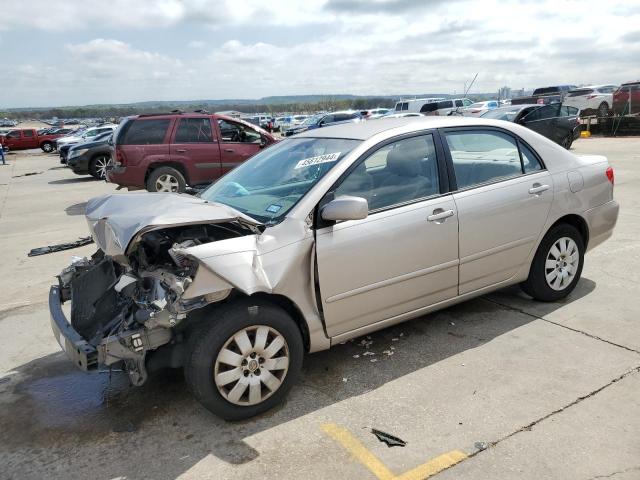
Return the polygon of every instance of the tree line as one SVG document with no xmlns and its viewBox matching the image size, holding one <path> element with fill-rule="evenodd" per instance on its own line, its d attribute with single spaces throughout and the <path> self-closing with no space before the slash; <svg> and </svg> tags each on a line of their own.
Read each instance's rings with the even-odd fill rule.
<svg viewBox="0 0 640 480">
<path fill-rule="evenodd" d="M 105 105 L 74 107 L 41 108 L 8 110 L 0 113 L 0 117 L 18 120 L 33 119 L 50 119 L 55 117 L 64 119 L 101 118 L 115 118 L 141 114 L 149 114 L 166 113 L 176 109 L 186 112 L 198 110 L 205 110 L 210 112 L 234 110 L 244 113 L 268 113 L 272 114 L 283 113 L 308 113 L 323 111 L 350 110 L 348 109 L 362 110 L 380 107 L 389 109 L 395 105 L 396 100 L 389 98 L 381 98 L 377 97 L 348 99 L 334 99 L 329 97 L 320 101 L 312 103 L 302 102 L 297 102 L 282 104 L 201 104 L 197 103 L 185 105 L 184 103 L 176 104 L 165 103 L 157 105 Z"/>
</svg>

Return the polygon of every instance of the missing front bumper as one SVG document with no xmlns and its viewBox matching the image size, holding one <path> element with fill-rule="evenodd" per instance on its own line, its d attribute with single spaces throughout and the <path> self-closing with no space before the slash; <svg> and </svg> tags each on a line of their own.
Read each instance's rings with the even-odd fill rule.
<svg viewBox="0 0 640 480">
<path fill-rule="evenodd" d="M 71 325 L 67 319 L 62 309 L 62 302 L 59 285 L 50 287 L 49 304 L 51 326 L 54 336 L 71 361 L 80 369 L 86 371 L 97 369 L 98 365 L 98 356 L 97 349 L 88 343 Z"/>
</svg>

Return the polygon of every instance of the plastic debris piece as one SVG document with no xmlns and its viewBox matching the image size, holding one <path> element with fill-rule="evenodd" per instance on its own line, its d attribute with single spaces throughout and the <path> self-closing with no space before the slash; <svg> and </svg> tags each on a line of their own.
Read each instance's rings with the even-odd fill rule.
<svg viewBox="0 0 640 480">
<path fill-rule="evenodd" d="M 489 447 L 488 443 L 484 442 L 476 442 L 475 441 L 474 446 L 477 450 L 481 450 L 481 451 L 486 449 Z"/>
<path fill-rule="evenodd" d="M 455 326 L 455 323 L 454 322 L 450 322 L 450 325 Z"/>
<path fill-rule="evenodd" d="M 371 431 L 377 438 L 381 442 L 385 443 L 389 449 L 390 448 L 395 446 L 406 447 L 406 442 L 399 438 L 382 431 L 372 428 Z"/>
<path fill-rule="evenodd" d="M 374 363 L 378 361 L 378 360 L 374 358 L 375 359 L 370 359 L 370 362 Z"/>
<path fill-rule="evenodd" d="M 346 377 L 343 377 L 342 380 L 345 384 L 348 380 Z"/>
<path fill-rule="evenodd" d="M 360 355 L 356 355 L 358 354 L 352 356 L 354 357 L 352 358 L 356 359 L 360 357 Z"/>
<path fill-rule="evenodd" d="M 399 336 L 399 337 L 403 337 L 404 335 L 404 333 L 400 333 Z"/>
<path fill-rule="evenodd" d="M 363 356 L 371 356 L 375 355 L 375 353 L 370 351 L 367 351 L 363 353 Z"/>
<path fill-rule="evenodd" d="M 93 243 L 93 240 L 91 236 L 86 237 L 82 237 L 77 240 L 78 241 L 47 246 L 45 247 L 40 247 L 32 249 L 28 254 L 29 257 L 37 256 L 70 249 L 76 248 L 87 245 Z"/>
<path fill-rule="evenodd" d="M 399 340 L 399 338 L 392 338 L 392 342 L 393 340 L 394 342 Z"/>
</svg>

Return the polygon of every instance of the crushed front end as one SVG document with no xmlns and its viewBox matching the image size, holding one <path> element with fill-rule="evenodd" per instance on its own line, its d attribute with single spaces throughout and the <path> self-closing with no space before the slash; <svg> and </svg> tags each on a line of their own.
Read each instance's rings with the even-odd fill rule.
<svg viewBox="0 0 640 480">
<path fill-rule="evenodd" d="M 121 365 L 127 372 L 133 385 L 142 385 L 147 378 L 147 365 L 150 353 L 166 345 L 165 352 L 183 343 L 190 312 L 223 300 L 231 293 L 230 287 L 198 295 L 184 295 L 200 271 L 206 269 L 188 253 L 191 248 L 210 243 L 254 234 L 256 229 L 233 218 L 222 219 L 218 217 L 207 223 L 167 224 L 159 220 L 155 226 L 138 222 L 139 229 L 128 231 L 128 236 L 114 234 L 123 231 L 122 224 L 102 214 L 96 222 L 87 214 L 94 238 L 100 249 L 90 258 L 77 258 L 58 275 L 58 284 L 51 287 L 49 299 L 52 329 L 56 338 L 74 364 L 84 370 L 96 369 L 100 365 L 106 366 Z M 64 315 L 62 305 L 71 301 L 69 321 Z M 105 232 L 109 232 L 109 239 L 104 238 Z M 120 246 L 121 250 L 114 249 L 114 245 Z"/>
</svg>

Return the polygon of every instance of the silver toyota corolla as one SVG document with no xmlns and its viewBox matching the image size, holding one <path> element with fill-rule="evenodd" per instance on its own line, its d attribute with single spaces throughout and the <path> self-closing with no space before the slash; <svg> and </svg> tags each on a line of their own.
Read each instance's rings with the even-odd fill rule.
<svg viewBox="0 0 640 480">
<path fill-rule="evenodd" d="M 332 345 L 515 283 L 536 300 L 553 302 L 570 294 L 580 278 L 585 253 L 611 236 L 620 208 L 613 198 L 614 173 L 604 156 L 577 156 L 526 128 L 506 122 L 458 117 L 382 119 L 313 130 L 272 145 L 216 182 L 198 197 L 175 194 L 114 194 L 90 200 L 85 215 L 99 251 L 65 268 L 50 293 L 51 324 L 57 339 L 72 361 L 84 370 L 121 363 L 136 386 L 144 383 L 150 371 L 163 367 L 183 368 L 192 393 L 210 410 L 226 419 L 239 419 L 258 414 L 281 402 L 299 374 L 304 353 L 327 349 Z M 71 300 L 70 322 L 63 313 L 61 303 Z"/>
</svg>

